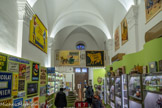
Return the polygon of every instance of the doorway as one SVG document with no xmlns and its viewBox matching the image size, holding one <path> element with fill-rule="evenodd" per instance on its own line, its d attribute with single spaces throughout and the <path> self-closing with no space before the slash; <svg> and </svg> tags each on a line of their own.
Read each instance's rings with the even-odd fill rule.
<svg viewBox="0 0 162 108">
<path fill-rule="evenodd" d="M 83 100 L 84 95 L 83 90 L 85 86 L 85 84 L 88 84 L 88 75 L 89 71 L 88 68 L 74 68 L 75 76 L 75 89 L 78 94 L 79 94 L 79 92 L 78 85 L 80 87 L 81 84 L 81 96 Z"/>
</svg>

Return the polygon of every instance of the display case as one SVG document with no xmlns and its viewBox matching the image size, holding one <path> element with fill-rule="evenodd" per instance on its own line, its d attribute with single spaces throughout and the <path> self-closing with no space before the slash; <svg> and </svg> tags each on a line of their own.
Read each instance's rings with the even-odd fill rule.
<svg viewBox="0 0 162 108">
<path fill-rule="evenodd" d="M 127 74 L 123 74 L 121 77 L 122 83 L 122 108 L 128 108 L 129 104 L 128 95 L 128 75 Z"/>
<path fill-rule="evenodd" d="M 162 72 L 155 72 L 157 73 L 144 74 L 143 77 L 143 86 L 144 102 L 144 107 L 147 108 L 162 108 Z"/>
<path fill-rule="evenodd" d="M 143 106 L 143 102 L 142 104 L 143 98 L 143 93 L 142 89 L 143 91 L 142 80 L 142 74 L 130 74 L 128 78 L 129 80 L 129 85 L 128 83 L 129 89 L 129 108 L 137 108 L 135 103 L 139 104 L 142 108 Z M 131 104 L 132 102 L 133 104 L 134 105 Z"/>
<path fill-rule="evenodd" d="M 106 77 L 106 104 L 110 104 L 110 77 Z"/>
<path fill-rule="evenodd" d="M 117 108 L 121 108 L 122 107 L 121 98 L 121 77 L 119 76 L 117 77 L 115 77 L 115 107 Z"/>
<path fill-rule="evenodd" d="M 50 95 L 54 93 L 54 90 L 55 86 L 54 88 L 55 78 L 54 73 L 48 73 L 48 80 L 47 91 L 47 95 Z"/>
<path fill-rule="evenodd" d="M 104 104 L 106 104 L 107 100 L 106 99 L 107 95 L 106 97 L 107 94 L 106 93 L 107 89 L 106 91 L 106 76 L 104 79 L 103 85 L 104 83 L 104 89 L 103 87 L 104 91 Z"/>
<path fill-rule="evenodd" d="M 111 100 L 110 104 L 112 108 L 115 107 L 115 79 L 116 78 L 112 77 L 109 79 L 111 80 L 110 85 L 110 102 Z M 112 103 L 113 103 L 113 104 L 112 105 Z"/>
</svg>

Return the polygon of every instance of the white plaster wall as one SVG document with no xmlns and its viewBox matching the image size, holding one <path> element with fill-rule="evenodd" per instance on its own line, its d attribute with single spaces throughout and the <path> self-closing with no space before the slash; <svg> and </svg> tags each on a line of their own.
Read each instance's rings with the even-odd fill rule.
<svg viewBox="0 0 162 108">
<path fill-rule="evenodd" d="M 71 34 L 66 40 L 64 43 L 59 43 L 62 44 L 63 44 L 61 50 L 76 50 L 76 43 L 79 41 L 84 41 L 86 46 L 86 50 L 100 50 L 100 49 L 94 40 L 90 35 L 82 33 L 74 33 L 76 34 Z"/>
<path fill-rule="evenodd" d="M 17 30 L 18 24 L 17 19 L 18 21 L 17 5 L 15 1 L 16 0 L 1 0 L 0 3 L 0 28 L 1 26 L 0 33 L 0 52 L 1 52 L 17 56 Z"/>
<path fill-rule="evenodd" d="M 35 46 L 29 42 L 29 27 L 31 26 L 24 23 L 23 30 L 24 30 L 23 32 L 23 36 L 22 51 L 22 57 L 33 61 L 41 63 L 42 66 L 47 66 L 49 67 L 51 63 L 51 61 L 49 59 L 51 58 L 48 56 L 52 55 L 50 54 L 49 55 L 45 53 Z M 47 23 L 46 19 L 47 19 L 46 15 L 46 11 L 44 5 L 44 1 L 42 0 L 39 1 L 41 2 L 36 2 L 36 3 L 33 7 L 34 12 L 35 12 L 46 28 L 48 29 Z M 47 53 L 50 53 L 52 52 L 49 50 L 48 49 Z"/>
</svg>

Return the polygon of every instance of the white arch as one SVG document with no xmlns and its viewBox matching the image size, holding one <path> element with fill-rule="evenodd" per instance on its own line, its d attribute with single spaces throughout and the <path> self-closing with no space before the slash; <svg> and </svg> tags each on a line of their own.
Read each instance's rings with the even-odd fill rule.
<svg viewBox="0 0 162 108">
<path fill-rule="evenodd" d="M 53 29 L 50 36 L 52 38 L 54 38 L 57 33 L 62 29 L 68 26 L 69 26 L 73 25 L 78 26 L 91 25 L 96 27 L 100 29 L 104 32 L 107 37 L 107 39 L 111 39 L 111 36 L 109 31 L 103 20 L 99 17 L 93 13 L 89 12 L 81 11 L 74 11 L 66 14 L 62 17 L 59 18 L 61 19 L 58 19 L 56 23 L 53 27 Z"/>
</svg>

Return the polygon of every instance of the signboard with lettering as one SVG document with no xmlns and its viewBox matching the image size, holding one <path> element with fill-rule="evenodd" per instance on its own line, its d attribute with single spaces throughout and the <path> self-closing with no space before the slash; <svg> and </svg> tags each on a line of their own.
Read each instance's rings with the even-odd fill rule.
<svg viewBox="0 0 162 108">
<path fill-rule="evenodd" d="M 42 67 L 41 67 L 40 78 L 40 84 L 42 85 L 46 84 L 46 79 L 47 69 Z"/>
<path fill-rule="evenodd" d="M 8 67 L 8 71 L 11 72 L 19 72 L 19 64 L 18 63 L 10 62 L 9 61 Z"/>
<path fill-rule="evenodd" d="M 5 71 L 7 70 L 7 56 L 6 56 L 2 54 L 0 54 L 0 70 Z"/>
<path fill-rule="evenodd" d="M 17 96 L 18 92 L 18 74 L 13 74 L 13 78 L 12 87 L 12 94 L 13 96 Z"/>
<path fill-rule="evenodd" d="M 12 73 L 1 73 L 0 71 L 0 99 L 4 98 L 11 97 L 11 92 L 12 78 Z"/>
<path fill-rule="evenodd" d="M 76 108 L 88 107 L 88 103 L 86 102 L 76 102 L 75 105 Z"/>
<path fill-rule="evenodd" d="M 23 106 L 23 98 L 19 98 L 21 99 L 15 99 L 13 102 L 13 108 L 19 108 Z"/>
</svg>

